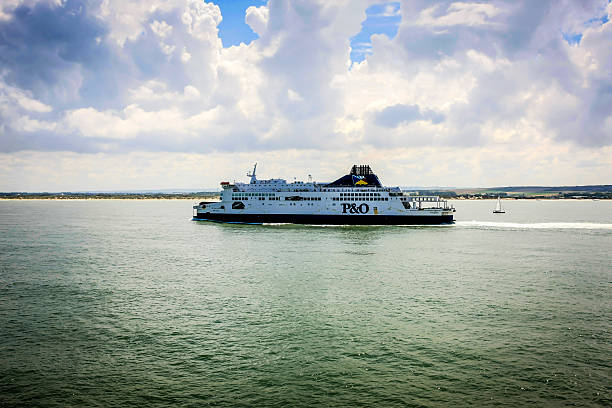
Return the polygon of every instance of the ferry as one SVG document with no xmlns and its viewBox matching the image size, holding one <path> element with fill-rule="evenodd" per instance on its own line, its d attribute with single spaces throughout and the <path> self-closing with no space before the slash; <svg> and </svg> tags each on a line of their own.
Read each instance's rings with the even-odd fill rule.
<svg viewBox="0 0 612 408">
<path fill-rule="evenodd" d="M 296 181 L 289 183 L 283 179 L 258 180 L 256 176 L 257 163 L 247 176 L 251 178 L 249 183 L 233 182 L 220 182 L 222 189 L 219 201 L 201 202 L 193 207 L 193 220 L 253 224 L 275 224 L 279 223 L 325 225 L 419 225 L 452 224 L 455 210 L 448 202 L 437 196 L 427 196 L 416 193 L 404 192 L 398 187 L 384 187 L 369 165 L 354 165 L 349 173 L 330 183 L 313 183 L 311 175 L 308 182 Z"/>
</svg>

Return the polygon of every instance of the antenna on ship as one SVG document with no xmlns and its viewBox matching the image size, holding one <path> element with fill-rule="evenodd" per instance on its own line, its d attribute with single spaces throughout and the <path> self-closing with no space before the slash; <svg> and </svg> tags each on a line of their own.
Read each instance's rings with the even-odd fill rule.
<svg viewBox="0 0 612 408">
<path fill-rule="evenodd" d="M 312 183 L 312 175 L 310 174 L 309 173 L 308 178 L 310 183 Z"/>
<path fill-rule="evenodd" d="M 256 171 L 257 163 L 255 163 L 254 166 L 252 173 L 247 173 L 247 176 L 250 177 L 251 177 L 250 184 L 255 184 L 257 180 L 256 177 Z"/>
</svg>

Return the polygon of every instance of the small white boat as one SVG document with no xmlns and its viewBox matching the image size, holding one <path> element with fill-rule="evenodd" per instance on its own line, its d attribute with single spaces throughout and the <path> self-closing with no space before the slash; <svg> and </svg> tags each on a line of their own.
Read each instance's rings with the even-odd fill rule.
<svg viewBox="0 0 612 408">
<path fill-rule="evenodd" d="M 504 209 L 503 211 L 501 205 L 501 200 L 499 196 L 498 197 L 497 202 L 495 210 L 493 210 L 493 213 L 505 213 Z"/>
</svg>

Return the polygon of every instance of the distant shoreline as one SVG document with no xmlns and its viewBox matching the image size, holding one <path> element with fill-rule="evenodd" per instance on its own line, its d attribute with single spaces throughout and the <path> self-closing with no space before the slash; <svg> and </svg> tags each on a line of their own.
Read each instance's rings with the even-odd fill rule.
<svg viewBox="0 0 612 408">
<path fill-rule="evenodd" d="M 200 196 L 145 196 L 135 195 L 131 196 L 119 195 L 107 195 L 101 196 L 97 195 L 89 197 L 81 196 L 44 196 L 29 195 L 25 196 L 0 196 L 0 201 L 82 201 L 105 200 L 127 200 L 148 201 L 171 200 L 187 200 L 191 201 L 216 200 L 220 199 L 220 195 Z M 521 200 L 532 201 L 603 201 L 612 200 L 612 197 L 564 197 L 560 198 L 552 197 L 527 197 L 501 197 L 502 200 L 523 201 Z M 456 197 L 446 196 L 441 196 L 445 199 L 457 201 L 462 201 L 497 200 L 497 196 L 481 197 L 464 197 L 460 196 Z"/>
<path fill-rule="evenodd" d="M 163 201 L 161 200 L 170 201 L 199 201 L 204 200 L 219 199 L 211 197 L 187 198 L 189 197 L 183 198 L 10 198 L 0 197 L 0 201 L 108 201 L 112 200 L 121 201 Z"/>
<path fill-rule="evenodd" d="M 218 199 L 221 195 L 213 193 L 201 192 L 203 193 L 153 193 L 149 194 L 135 193 L 0 193 L 0 200 L 178 200 L 203 200 Z"/>
<path fill-rule="evenodd" d="M 488 200 L 500 198 L 506 200 L 612 200 L 612 185 L 591 185 L 593 186 L 537 187 L 506 187 L 463 189 L 456 188 L 452 189 L 415 189 L 411 191 L 421 195 L 429 195 L 438 196 L 444 199 L 463 200 Z M 163 200 L 187 200 L 202 201 L 220 199 L 221 191 L 183 191 L 162 190 L 158 191 L 110 192 L 32 192 L 0 192 L 0 200 L 25 200 L 29 199 L 42 200 Z M 402 190 L 407 193 L 412 190 L 404 189 Z"/>
</svg>

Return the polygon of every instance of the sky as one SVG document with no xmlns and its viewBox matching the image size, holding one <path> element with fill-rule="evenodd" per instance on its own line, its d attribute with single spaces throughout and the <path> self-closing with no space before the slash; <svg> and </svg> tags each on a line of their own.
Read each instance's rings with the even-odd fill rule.
<svg viewBox="0 0 612 408">
<path fill-rule="evenodd" d="M 331 181 L 347 173 L 353 164 L 370 164 L 385 185 L 480 187 L 488 186 L 612 184 L 612 4 L 607 0 L 472 1 L 268 0 L 205 1 L 201 0 L 3 0 L 0 4 L 0 191 L 74 191 L 217 188 L 220 181 L 247 181 L 246 173 L 257 161 L 258 177 L 306 180 L 311 173 L 315 181 Z"/>
</svg>

